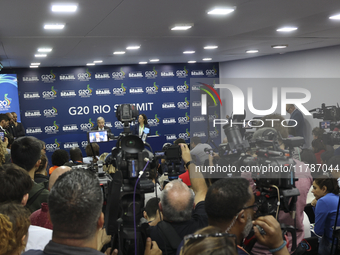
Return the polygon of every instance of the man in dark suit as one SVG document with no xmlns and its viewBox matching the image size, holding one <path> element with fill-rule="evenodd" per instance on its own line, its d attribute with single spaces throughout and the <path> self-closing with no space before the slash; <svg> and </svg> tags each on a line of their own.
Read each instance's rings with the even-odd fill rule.
<svg viewBox="0 0 340 255">
<path fill-rule="evenodd" d="M 22 124 L 22 123 L 17 122 L 17 114 L 14 112 L 12 112 L 13 119 L 14 131 L 14 135 L 12 135 L 16 138 L 23 136 L 25 136 L 25 130 Z"/>
<path fill-rule="evenodd" d="M 105 125 L 105 119 L 102 117 L 98 117 L 97 120 L 97 126 L 94 127 L 90 130 L 97 131 L 95 130 L 101 131 L 105 131 L 105 130 L 109 133 L 107 134 L 111 133 L 111 131 L 110 127 L 106 126 Z"/>
<path fill-rule="evenodd" d="M 302 114 L 299 110 L 295 108 L 295 105 L 291 104 L 287 104 L 286 106 L 286 110 L 290 115 L 290 119 L 294 120 L 298 123 L 293 122 L 295 121 L 289 121 L 289 126 L 294 126 L 296 123 L 295 129 L 296 136 L 298 136 L 305 137 L 304 132 L 304 127 L 305 123 L 304 122 L 304 118 Z"/>
</svg>

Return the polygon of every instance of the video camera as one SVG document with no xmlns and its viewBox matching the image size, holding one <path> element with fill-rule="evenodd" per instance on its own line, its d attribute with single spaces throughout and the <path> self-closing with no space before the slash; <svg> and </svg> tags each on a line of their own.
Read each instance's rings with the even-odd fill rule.
<svg viewBox="0 0 340 255">
<path fill-rule="evenodd" d="M 178 178 L 182 164 L 182 154 L 181 149 L 179 145 L 173 144 L 173 145 L 169 143 L 164 146 L 163 145 L 162 151 L 158 152 L 155 152 L 155 158 L 156 160 L 160 159 L 164 159 L 165 160 L 164 164 L 166 165 L 165 173 L 167 173 L 169 181 L 171 181 Z"/>
<path fill-rule="evenodd" d="M 325 129 L 330 128 L 328 129 L 332 130 L 336 127 L 340 127 L 340 109 L 339 105 L 335 106 L 326 106 L 325 103 L 322 103 L 321 108 L 316 108 L 309 111 L 310 113 L 314 112 L 313 114 L 313 118 L 320 119 L 324 120 L 320 122 L 320 128 Z"/>
</svg>

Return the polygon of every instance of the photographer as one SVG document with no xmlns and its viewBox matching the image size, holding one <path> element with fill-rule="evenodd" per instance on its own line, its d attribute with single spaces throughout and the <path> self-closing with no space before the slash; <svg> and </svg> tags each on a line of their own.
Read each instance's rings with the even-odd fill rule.
<svg viewBox="0 0 340 255">
<path fill-rule="evenodd" d="M 207 187 L 204 179 L 201 173 L 195 171 L 195 165 L 191 161 L 190 150 L 186 144 L 180 144 L 182 154 L 182 158 L 184 162 L 189 169 L 190 178 L 194 195 L 187 185 L 178 180 L 174 180 L 167 184 L 162 192 L 161 199 L 159 206 L 160 210 L 163 214 L 163 221 L 159 222 L 156 227 L 150 227 L 150 235 L 152 240 L 156 241 L 163 253 L 169 255 L 176 254 L 177 247 L 183 239 L 185 235 L 191 234 L 199 229 L 208 225 L 208 220 L 205 212 L 204 205 L 205 196 L 207 191 Z M 195 204 L 195 208 L 193 212 L 192 210 Z"/>
<path fill-rule="evenodd" d="M 279 212 L 278 220 L 279 222 L 289 226 L 290 225 L 296 227 L 296 233 L 297 245 L 303 240 L 304 236 L 304 227 L 303 222 L 304 214 L 303 214 L 306 203 L 307 194 L 312 184 L 313 180 L 310 171 L 306 165 L 302 162 L 296 159 L 293 159 L 295 163 L 295 178 L 299 179 L 295 183 L 296 188 L 299 190 L 300 194 L 297 198 L 295 220 L 290 213 L 286 213 L 282 211 Z M 261 128 L 255 132 L 253 139 L 255 139 L 260 136 L 264 132 L 267 127 L 271 129 L 272 121 L 264 121 L 267 119 L 275 119 L 280 121 L 273 121 L 274 129 L 279 133 L 278 140 L 281 149 L 285 150 L 285 146 L 281 138 L 288 138 L 288 132 L 287 127 L 282 126 L 281 123 L 284 119 L 280 114 L 272 114 L 264 117 L 262 119 L 264 122 L 263 128 Z M 271 254 L 265 247 L 255 244 L 255 245 L 252 251 L 255 254 Z M 292 240 L 292 236 L 288 235 L 289 244 L 288 250 L 291 251 Z"/>
<path fill-rule="evenodd" d="M 249 254 L 239 246 L 244 238 L 254 229 L 255 235 L 258 243 L 262 244 L 274 254 L 277 255 L 289 254 L 286 245 L 286 241 L 283 241 L 279 223 L 271 216 L 260 217 L 254 221 L 254 213 L 257 211 L 258 207 L 255 202 L 255 198 L 248 180 L 241 178 L 224 178 L 226 179 L 221 179 L 214 183 L 209 189 L 206 196 L 205 209 L 208 216 L 210 226 L 219 227 L 222 231 L 236 236 L 237 244 L 237 250 L 239 255 L 244 255 Z M 254 227 L 258 225 L 265 231 L 260 234 L 258 227 Z"/>
</svg>

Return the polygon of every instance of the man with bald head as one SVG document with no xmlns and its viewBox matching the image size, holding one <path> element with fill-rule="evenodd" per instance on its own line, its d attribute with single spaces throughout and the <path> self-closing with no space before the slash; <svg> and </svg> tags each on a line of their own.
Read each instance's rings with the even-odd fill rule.
<svg viewBox="0 0 340 255">
<path fill-rule="evenodd" d="M 150 227 L 150 236 L 152 240 L 156 241 L 163 254 L 167 254 L 169 255 L 176 254 L 177 248 L 185 235 L 191 234 L 200 229 L 208 225 L 208 219 L 204 208 L 205 202 L 205 198 L 207 191 L 207 187 L 204 179 L 201 173 L 195 171 L 195 164 L 191 162 L 190 150 L 186 144 L 180 144 L 182 152 L 182 158 L 189 172 L 192 190 L 180 180 L 174 180 L 167 184 L 162 192 L 159 208 L 163 215 L 163 220 L 153 227 Z"/>
</svg>

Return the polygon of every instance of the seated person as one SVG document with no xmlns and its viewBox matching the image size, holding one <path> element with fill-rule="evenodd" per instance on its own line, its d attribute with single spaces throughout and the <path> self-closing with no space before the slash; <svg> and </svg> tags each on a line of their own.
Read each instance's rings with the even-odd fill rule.
<svg viewBox="0 0 340 255">
<path fill-rule="evenodd" d="M 54 151 L 51 157 L 52 163 L 53 166 L 49 169 L 49 175 L 53 174 L 52 173 L 57 167 L 62 166 L 66 163 L 69 162 L 69 155 L 66 150 L 60 149 L 55 151 Z"/>
<path fill-rule="evenodd" d="M 0 242 L 0 254 L 21 254 L 25 249 L 27 243 L 28 237 L 28 231 L 30 224 L 29 216 L 30 214 L 29 210 L 20 204 L 10 203 L 0 204 L 0 231 L 1 235 Z"/>
<path fill-rule="evenodd" d="M 98 130 L 99 131 L 105 131 L 105 130 L 109 133 L 111 133 L 111 128 L 107 126 L 105 126 L 105 119 L 102 117 L 98 117 L 97 120 L 97 126 L 95 126 L 90 130 L 94 131 Z"/>
<path fill-rule="evenodd" d="M 318 178 L 314 180 L 312 193 L 314 194 L 315 198 L 311 204 L 314 206 L 315 218 L 315 225 L 314 230 L 317 235 L 322 236 L 319 241 L 319 248 L 318 253 L 321 255 L 330 255 L 331 250 L 333 227 L 335 223 L 337 208 L 339 200 L 339 187 L 336 179 L 332 178 Z M 333 254 L 335 254 L 335 250 L 337 246 L 335 241 L 333 248 Z M 340 226 L 340 214 L 337 221 L 337 225 Z"/>
<path fill-rule="evenodd" d="M 132 134 L 137 136 L 141 138 L 144 132 L 145 127 L 146 128 L 150 128 L 149 124 L 148 124 L 146 115 L 144 114 L 140 114 L 138 120 L 138 124 L 137 124 L 132 127 Z"/>
<path fill-rule="evenodd" d="M 64 164 L 65 166 L 69 166 L 70 167 L 83 164 L 83 157 L 81 149 L 78 147 L 72 147 L 70 150 L 70 159 L 71 161 Z"/>
<path fill-rule="evenodd" d="M 40 159 L 41 161 L 39 167 L 35 173 L 34 177 L 34 181 L 37 183 L 48 182 L 47 170 L 48 160 L 45 154 L 42 154 Z M 47 184 L 46 187 L 47 189 Z"/>
</svg>

